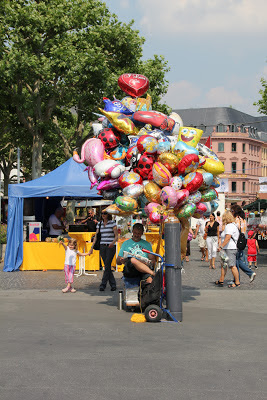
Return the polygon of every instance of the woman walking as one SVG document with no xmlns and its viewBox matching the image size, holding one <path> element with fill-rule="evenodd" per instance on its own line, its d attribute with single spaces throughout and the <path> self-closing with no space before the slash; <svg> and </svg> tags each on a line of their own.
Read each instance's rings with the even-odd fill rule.
<svg viewBox="0 0 267 400">
<path fill-rule="evenodd" d="M 235 288 L 240 286 L 239 275 L 238 270 L 236 266 L 236 260 L 237 246 L 236 244 L 239 236 L 239 232 L 237 227 L 235 223 L 235 219 L 230 211 L 226 211 L 222 217 L 223 224 L 226 228 L 222 231 L 221 238 L 221 242 L 219 246 L 219 251 L 224 250 L 226 254 L 224 261 L 221 266 L 221 275 L 219 279 L 214 283 L 219 286 L 224 286 L 224 279 L 227 272 L 227 268 L 228 266 L 231 270 L 234 278 L 234 282 L 227 287 L 231 288 Z"/>
<path fill-rule="evenodd" d="M 237 250 L 236 259 L 236 265 L 239 272 L 239 280 L 240 278 L 240 269 L 246 274 L 247 274 L 250 279 L 250 282 L 253 282 L 256 276 L 256 273 L 251 270 L 248 266 L 244 251 L 242 250 Z M 237 227 L 242 233 L 246 234 L 247 227 L 246 223 L 245 214 L 242 208 L 238 205 L 233 205 L 231 209 L 231 211 L 235 219 L 235 224 L 236 222 Z"/>
<path fill-rule="evenodd" d="M 219 239 L 219 223 L 215 220 L 215 216 L 212 212 L 212 214 L 210 214 L 210 219 L 207 223 L 205 227 L 205 232 L 207 235 L 206 241 L 207 245 L 208 253 L 209 264 L 210 264 L 209 268 L 211 269 L 215 269 L 215 260 L 217 255 L 217 251 Z"/>
<path fill-rule="evenodd" d="M 88 255 L 91 255 L 97 238 L 98 233 L 99 231 L 101 235 L 100 246 L 100 255 L 104 263 L 105 269 L 99 289 L 100 291 L 104 291 L 108 281 L 112 291 L 116 291 L 116 281 L 114 277 L 113 273 L 111 269 L 111 264 L 113 259 L 116 252 L 116 248 L 115 244 L 118 239 L 118 233 L 116 223 L 112 220 L 112 216 L 107 213 L 108 212 L 103 211 L 101 221 L 97 224 L 97 228 L 95 237 Z"/>
</svg>

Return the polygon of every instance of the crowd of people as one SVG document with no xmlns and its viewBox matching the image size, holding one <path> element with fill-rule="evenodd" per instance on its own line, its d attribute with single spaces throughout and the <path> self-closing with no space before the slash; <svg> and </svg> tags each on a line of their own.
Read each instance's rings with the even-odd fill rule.
<svg viewBox="0 0 267 400">
<path fill-rule="evenodd" d="M 227 269 L 231 270 L 233 277 L 229 284 L 230 289 L 240 286 L 240 271 L 243 271 L 253 283 L 256 276 L 256 272 L 252 270 L 252 265 L 257 270 L 257 255 L 259 252 L 259 247 L 254 231 L 247 232 L 247 227 L 245 214 L 241 206 L 235 204 L 221 216 L 219 210 L 216 215 L 212 212 L 208 219 L 204 216 L 197 221 L 195 232 L 193 237 L 198 239 L 198 243 L 201 253 L 201 261 L 209 262 L 209 269 L 215 269 L 215 260 L 219 255 L 221 263 L 221 276 L 214 282 L 218 286 L 223 286 Z M 243 249 L 239 249 L 238 242 L 241 232 L 247 240 L 247 257 Z"/>
<path fill-rule="evenodd" d="M 257 273 L 251 267 L 257 268 L 257 255 L 259 251 L 259 246 L 254 231 L 247 232 L 245 213 L 241 207 L 235 204 L 221 216 L 220 212 L 210 214 L 208 218 L 204 216 L 197 220 L 195 231 L 190 227 L 187 240 L 187 251 L 185 261 L 189 263 L 190 251 L 190 243 L 193 239 L 197 239 L 201 254 L 201 261 L 208 262 L 210 269 L 215 269 L 215 260 L 219 256 L 221 264 L 221 271 L 219 279 L 214 284 L 220 287 L 224 285 L 225 277 L 228 269 L 230 269 L 233 277 L 228 286 L 234 288 L 240 286 L 240 271 L 244 272 L 253 283 Z M 64 266 L 66 286 L 61 292 L 65 293 L 69 291 L 73 293 L 77 291 L 72 287 L 77 255 L 88 256 L 92 254 L 98 238 L 100 235 L 100 254 L 104 264 L 104 270 L 99 290 L 104 291 L 109 283 L 111 291 L 116 291 L 116 282 L 111 264 L 116 252 L 116 243 L 118 239 L 118 230 L 115 222 L 107 212 L 102 211 L 100 221 L 97 221 L 93 208 L 88 208 L 87 217 L 80 222 L 87 224 L 89 231 L 96 232 L 91 248 L 88 253 L 78 253 L 77 248 L 77 242 L 72 238 L 67 245 L 63 244 L 66 253 Z M 153 266 L 155 262 L 154 258 L 143 253 L 142 249 L 152 250 L 151 244 L 141 238 L 144 232 L 143 222 L 135 220 L 132 229 L 132 238 L 123 243 L 116 261 L 118 265 L 124 264 L 124 275 L 138 276 L 150 283 L 154 275 Z M 49 219 L 50 235 L 55 237 L 62 234 L 64 228 L 62 208 L 58 208 Z M 244 234 L 247 238 L 247 257 L 244 250 L 238 247 L 238 241 L 240 233 Z M 142 252 L 142 261 L 138 257 Z M 125 257 L 125 252 L 131 256 Z M 147 262 L 143 260 L 147 257 Z"/>
</svg>

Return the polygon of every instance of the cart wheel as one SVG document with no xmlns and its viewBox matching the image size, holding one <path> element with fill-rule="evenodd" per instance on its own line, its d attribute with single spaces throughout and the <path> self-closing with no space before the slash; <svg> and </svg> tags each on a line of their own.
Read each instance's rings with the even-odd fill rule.
<svg viewBox="0 0 267 400">
<path fill-rule="evenodd" d="M 149 305 L 145 310 L 145 317 L 148 323 L 149 322 L 158 322 L 161 320 L 163 313 L 162 309 L 159 306 L 155 305 L 151 304 L 153 305 Z"/>
</svg>

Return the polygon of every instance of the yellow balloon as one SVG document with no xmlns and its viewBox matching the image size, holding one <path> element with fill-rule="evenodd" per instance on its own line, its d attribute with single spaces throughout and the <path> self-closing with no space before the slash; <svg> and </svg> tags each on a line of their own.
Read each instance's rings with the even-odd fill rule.
<svg viewBox="0 0 267 400">
<path fill-rule="evenodd" d="M 107 118 L 115 128 L 121 132 L 125 133 L 127 135 L 133 135 L 138 134 L 139 130 L 134 124 L 130 118 L 123 114 L 114 112 L 107 112 L 100 108 L 99 109 L 102 114 L 106 116 Z"/>
<path fill-rule="evenodd" d="M 168 152 L 166 152 L 159 155 L 158 160 L 160 162 L 173 174 L 177 169 L 178 163 L 179 163 L 179 159 L 175 154 Z"/>
<path fill-rule="evenodd" d="M 206 161 L 202 168 L 207 172 L 209 172 L 214 175 L 218 175 L 224 173 L 225 170 L 224 165 L 221 161 L 217 161 L 213 159 L 209 158 L 206 158 Z"/>
<path fill-rule="evenodd" d="M 203 133 L 203 130 L 191 127 L 180 127 L 179 131 L 178 140 L 183 142 L 190 146 L 194 147 L 194 149 L 197 145 Z"/>
<path fill-rule="evenodd" d="M 152 181 L 151 181 L 145 185 L 144 189 L 144 193 L 146 197 L 149 202 L 155 202 L 161 204 L 161 201 L 160 197 L 161 189 L 157 184 Z"/>
<path fill-rule="evenodd" d="M 103 210 L 104 211 L 108 213 L 108 214 L 120 216 L 128 216 L 134 214 L 134 212 L 124 211 L 120 210 L 117 206 L 116 204 L 112 204 Z"/>
<path fill-rule="evenodd" d="M 134 111 L 147 111 L 152 110 L 152 99 L 150 95 L 148 93 L 146 99 L 141 97 L 137 99 L 136 104 L 136 110 Z"/>
</svg>

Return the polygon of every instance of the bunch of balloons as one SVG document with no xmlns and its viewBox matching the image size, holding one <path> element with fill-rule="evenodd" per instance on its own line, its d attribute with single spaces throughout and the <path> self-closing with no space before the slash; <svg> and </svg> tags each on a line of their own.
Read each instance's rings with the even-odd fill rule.
<svg viewBox="0 0 267 400">
<path fill-rule="evenodd" d="M 104 98 L 104 105 L 99 119 L 101 123 L 100 127 L 93 138 L 87 140 L 82 147 L 81 159 L 75 151 L 73 157 L 79 163 L 86 162 L 88 166 L 88 175 L 92 186 L 96 186 L 104 199 L 114 200 L 114 203 L 106 208 L 107 212 L 114 215 L 130 215 L 141 211 L 146 213 L 151 222 L 159 223 L 166 218 L 170 209 L 180 219 L 187 219 L 193 217 L 200 218 L 203 214 L 215 211 L 218 206 L 216 187 L 220 186 L 217 176 L 224 172 L 224 166 L 213 151 L 199 142 L 204 131 L 191 127 L 184 127 L 179 114 L 173 113 L 168 116 L 162 113 L 152 110 L 152 99 L 148 94 L 146 98 L 141 97 L 149 88 L 149 80 L 141 74 L 122 74 L 118 80 L 119 87 L 128 95 L 121 100 Z"/>
</svg>

